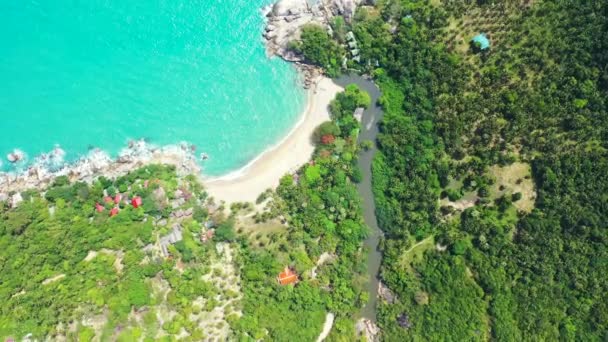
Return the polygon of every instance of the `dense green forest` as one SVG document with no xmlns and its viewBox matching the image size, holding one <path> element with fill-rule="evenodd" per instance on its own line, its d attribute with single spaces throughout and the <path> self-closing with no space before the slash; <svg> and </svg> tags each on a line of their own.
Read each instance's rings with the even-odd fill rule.
<svg viewBox="0 0 608 342">
<path fill-rule="evenodd" d="M 378 221 L 383 230 L 381 280 L 394 296 L 382 298 L 377 311 L 381 339 L 387 341 L 554 341 L 608 341 L 608 102 L 608 3 L 597 1 L 529 1 L 377 0 L 375 6 L 361 6 L 350 24 L 337 16 L 332 35 L 317 27 L 309 27 L 291 47 L 332 76 L 338 74 L 345 54 L 345 32 L 353 31 L 360 53 L 358 62 L 350 58 L 345 65 L 371 75 L 384 93 L 379 102 L 385 112 L 372 172 Z M 250 204 L 234 203 L 226 217 L 193 176 L 178 177 L 173 168 L 152 165 L 114 180 L 100 178 L 92 184 L 72 183 L 61 177 L 47 190 L 22 192 L 24 200 L 17 208 L 0 202 L 0 337 L 93 340 L 170 340 L 178 336 L 195 341 L 216 337 L 236 340 L 315 341 L 328 312 L 337 315 L 328 341 L 356 341 L 355 321 L 369 294 L 362 290 L 366 279 L 363 241 L 367 233 L 355 184 L 362 179 L 356 163 L 359 123 L 351 116 L 356 107 L 371 105 L 368 95 L 351 85 L 331 103 L 332 120 L 319 126 L 313 137 L 317 147 L 311 162 L 282 179 L 277 190 L 263 193 L 255 204 L 266 208 L 255 213 Z M 281 286 L 276 277 L 287 266 L 298 275 L 298 284 Z M 490 39 L 491 47 L 483 51 L 470 40 L 482 32 Z M 179 224 L 182 238 L 167 245 L 167 255 L 160 246 Z M 143 200 L 138 209 L 128 200 L 138 196 Z"/>
<path fill-rule="evenodd" d="M 0 298 L 0 339 L 13 338 L 20 340 L 24 337 L 86 341 L 94 339 L 127 341 L 140 340 L 171 340 L 173 336 L 184 333 L 193 341 L 222 335 L 221 329 L 228 329 L 227 316 L 239 307 L 234 300 L 239 294 L 224 281 L 235 281 L 237 274 L 228 274 L 213 241 L 203 244 L 198 240 L 209 217 L 206 208 L 206 194 L 194 177 L 177 177 L 173 167 L 151 165 L 114 180 L 100 178 L 92 184 L 69 183 L 66 177 L 59 177 L 51 187 L 43 192 L 29 191 L 22 194 L 24 201 L 14 209 L 4 202 L 0 206 Z M 181 231 L 181 239 L 167 246 L 168 253 L 163 255 L 159 247 L 163 237 L 177 229 Z M 130 199 L 138 197 L 142 199 L 141 206 L 135 207 Z"/>
<path fill-rule="evenodd" d="M 274 213 L 284 215 L 287 226 L 268 233 L 266 237 L 242 239 L 243 268 L 242 273 L 244 293 L 243 318 L 234 324 L 235 333 L 242 338 L 267 338 L 274 341 L 313 341 L 319 336 L 326 315 L 329 311 L 337 316 L 329 339 L 335 341 L 351 341 L 356 338 L 354 322 L 359 309 L 367 300 L 367 293 L 362 290 L 365 280 L 365 256 L 361 249 L 362 242 L 368 231 L 363 222 L 360 198 L 354 183 L 360 180 L 361 176 L 356 164 L 358 123 L 353 116 L 354 108 L 370 106 L 370 99 L 368 94 L 351 84 L 331 104 L 332 120 L 320 125 L 314 134 L 317 147 L 312 160 L 294 174 L 283 177 L 273 199 Z M 295 286 L 280 286 L 274 277 L 286 266 L 291 266 L 298 274 L 301 281 Z M 262 222 L 259 231 L 268 223 Z"/>
<path fill-rule="evenodd" d="M 373 75 L 384 93 L 380 102 L 386 112 L 378 142 L 381 152 L 373 163 L 374 185 L 379 223 L 385 232 L 381 280 L 396 294 L 397 302 L 380 304 L 378 320 L 385 340 L 571 340 L 602 341 L 608 339 L 608 308 L 607 304 L 608 240 L 608 111 L 606 100 L 608 93 L 608 4 L 598 1 L 505 1 L 494 4 L 478 1 L 379 1 L 375 8 L 360 8 L 352 27 L 361 48 L 362 65 Z M 486 51 L 470 49 L 472 36 L 483 31 L 493 45 Z"/>
</svg>

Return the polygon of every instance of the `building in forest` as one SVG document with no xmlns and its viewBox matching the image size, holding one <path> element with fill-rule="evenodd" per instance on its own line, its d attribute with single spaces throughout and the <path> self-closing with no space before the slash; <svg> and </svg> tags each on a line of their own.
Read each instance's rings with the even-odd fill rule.
<svg viewBox="0 0 608 342">
<path fill-rule="evenodd" d="M 482 51 L 486 50 L 490 48 L 490 41 L 486 34 L 485 33 L 481 33 L 473 37 L 473 38 L 471 42 L 474 48 L 480 51 Z"/>
<path fill-rule="evenodd" d="M 299 279 L 297 273 L 294 272 L 291 268 L 287 267 L 285 267 L 284 271 L 279 273 L 277 280 L 278 281 L 280 285 L 286 285 L 294 283 L 297 283 Z"/>
<path fill-rule="evenodd" d="M 133 197 L 131 202 L 133 207 L 136 208 L 140 207 L 142 204 L 142 198 L 138 196 L 134 196 L 136 197 Z"/>
<path fill-rule="evenodd" d="M 109 214 L 110 217 L 116 216 L 119 212 L 119 209 L 117 207 L 113 207 L 115 208 L 112 208 Z"/>
</svg>

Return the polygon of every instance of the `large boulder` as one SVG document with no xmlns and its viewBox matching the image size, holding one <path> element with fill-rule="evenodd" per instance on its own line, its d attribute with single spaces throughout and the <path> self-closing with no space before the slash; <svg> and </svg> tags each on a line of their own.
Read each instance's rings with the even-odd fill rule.
<svg viewBox="0 0 608 342">
<path fill-rule="evenodd" d="M 357 7 L 364 1 L 360 0 L 333 0 L 329 2 L 334 9 L 335 14 L 342 15 L 349 19 L 353 17 Z"/>
<path fill-rule="evenodd" d="M 272 14 L 275 16 L 285 16 L 297 14 L 307 11 L 307 5 L 306 0 L 280 0 L 273 5 Z"/>
</svg>

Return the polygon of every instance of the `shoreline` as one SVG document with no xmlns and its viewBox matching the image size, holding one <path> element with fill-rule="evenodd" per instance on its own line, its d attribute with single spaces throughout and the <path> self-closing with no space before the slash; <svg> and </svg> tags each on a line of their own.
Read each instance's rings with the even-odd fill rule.
<svg viewBox="0 0 608 342">
<path fill-rule="evenodd" d="M 146 165 L 155 164 L 175 165 L 177 175 L 194 174 L 200 174 L 201 169 L 188 144 L 184 143 L 159 147 L 148 144 L 142 140 L 132 142 L 118 154 L 118 158 L 112 159 L 108 153 L 100 149 L 95 149 L 85 156 L 72 163 L 66 163 L 56 170 L 51 170 L 43 163 L 34 163 L 24 170 L 16 173 L 0 172 L 0 201 L 10 200 L 12 207 L 16 206 L 20 201 L 20 193 L 27 190 L 34 189 L 44 192 L 58 176 L 67 176 L 71 182 L 79 181 L 89 183 L 102 176 L 109 178 L 117 178 Z"/>
<path fill-rule="evenodd" d="M 68 176 L 71 182 L 81 181 L 89 183 L 101 176 L 116 178 L 143 166 L 157 163 L 175 166 L 178 174 L 193 174 L 199 177 L 209 194 L 217 200 L 223 200 L 228 204 L 236 202 L 254 202 L 262 191 L 277 186 L 281 177 L 295 170 L 307 162 L 314 151 L 314 146 L 310 139 L 315 128 L 323 122 L 330 120 L 328 105 L 342 88 L 328 78 L 321 76 L 316 78 L 311 88 L 307 90 L 306 105 L 295 125 L 276 143 L 263 151 L 241 168 L 220 176 L 206 176 L 187 142 L 159 147 L 149 144 L 142 140 L 135 141 L 121 151 L 115 159 L 110 157 L 106 151 L 96 149 L 72 163 L 67 163 L 53 172 L 44 163 L 34 163 L 26 169 L 19 172 L 0 172 L 0 201 L 8 200 L 16 206 L 20 197 L 19 193 L 31 189 L 43 191 L 59 176 Z"/>
<path fill-rule="evenodd" d="M 238 202 L 254 202 L 260 194 L 269 188 L 274 188 L 279 185 L 280 178 L 286 174 L 294 172 L 300 167 L 309 161 L 315 147 L 311 139 L 313 131 L 322 123 L 330 120 L 329 109 L 329 104 L 342 89 L 329 78 L 320 76 L 314 82 L 307 95 L 307 104 L 298 121 L 292 129 L 276 144 L 268 148 L 241 168 L 222 176 L 214 177 L 208 177 L 202 176 L 202 181 L 208 193 L 217 200 L 223 200 L 228 204 Z"/>
<path fill-rule="evenodd" d="M 103 150 L 95 149 L 73 162 L 63 163 L 63 150 L 56 166 L 51 167 L 45 160 L 39 160 L 16 172 L 0 172 L 0 201 L 8 200 L 14 205 L 20 200 L 20 192 L 30 189 L 45 191 L 58 176 L 68 176 L 71 182 L 81 181 L 89 183 L 101 176 L 116 178 L 138 168 L 151 164 L 165 164 L 175 166 L 178 174 L 195 174 L 205 187 L 210 196 L 227 204 L 238 202 L 254 202 L 261 193 L 270 188 L 276 188 L 284 175 L 294 172 L 310 160 L 315 148 L 311 138 L 314 131 L 321 123 L 330 120 L 329 104 L 343 88 L 324 76 L 318 68 L 300 62 L 276 51 L 268 56 L 277 55 L 295 66 L 296 71 L 302 76 L 307 93 L 306 104 L 297 121 L 279 141 L 267 148 L 243 166 L 220 176 L 208 176 L 204 174 L 204 166 L 199 162 L 188 144 L 184 142 L 172 145 L 158 146 L 149 144 L 142 140 L 133 141 L 114 158 Z M 264 37 L 267 50 L 272 46 L 269 32 L 273 25 L 281 21 L 286 14 L 281 12 L 281 5 L 275 3 L 260 9 L 265 21 Z M 322 21 L 323 17 L 311 16 L 308 10 L 303 12 L 305 22 L 313 19 Z M 299 28 L 303 22 L 297 20 L 286 26 Z M 297 33 L 289 29 L 282 38 L 291 37 Z"/>
<path fill-rule="evenodd" d="M 312 97 L 311 91 L 306 91 L 306 105 L 299 115 L 297 121 L 287 134 L 280 139 L 277 143 L 268 147 L 243 166 L 235 170 L 230 171 L 225 174 L 217 176 L 206 176 L 203 171 L 201 175 L 203 182 L 230 181 L 235 180 L 246 175 L 246 174 L 253 165 L 278 148 L 288 140 L 291 135 L 293 135 L 304 122 L 311 105 Z"/>
</svg>

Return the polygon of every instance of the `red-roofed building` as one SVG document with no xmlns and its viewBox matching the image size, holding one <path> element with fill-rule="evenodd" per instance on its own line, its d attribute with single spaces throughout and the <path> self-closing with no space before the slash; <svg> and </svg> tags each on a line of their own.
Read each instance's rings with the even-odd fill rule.
<svg viewBox="0 0 608 342">
<path fill-rule="evenodd" d="M 134 208 L 137 208 L 142 205 L 142 201 L 141 197 L 137 196 L 136 196 L 132 198 L 131 202 Z"/>
<path fill-rule="evenodd" d="M 119 204 L 121 200 L 122 196 L 120 194 L 116 194 L 114 198 L 114 202 L 115 204 Z"/>
<path fill-rule="evenodd" d="M 298 281 L 298 275 L 292 270 L 288 267 L 285 267 L 284 271 L 280 273 L 279 274 L 277 278 L 278 281 L 280 285 L 286 285 L 299 282 Z"/>
<path fill-rule="evenodd" d="M 95 207 L 96 211 L 100 213 L 104 210 L 104 208 L 101 204 L 97 203 L 96 202 Z"/>
<path fill-rule="evenodd" d="M 105 196 L 104 198 L 104 202 L 108 203 L 112 203 L 113 201 L 112 197 L 108 196 Z"/>
<path fill-rule="evenodd" d="M 115 207 L 111 209 L 109 216 L 112 217 L 118 214 L 119 213 L 119 209 L 116 207 Z"/>
</svg>

